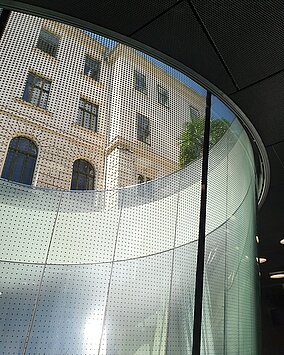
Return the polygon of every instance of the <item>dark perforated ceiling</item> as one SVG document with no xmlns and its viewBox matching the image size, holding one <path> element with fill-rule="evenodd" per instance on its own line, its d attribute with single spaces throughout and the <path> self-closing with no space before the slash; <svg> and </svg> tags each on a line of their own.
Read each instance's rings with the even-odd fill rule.
<svg viewBox="0 0 284 355">
<path fill-rule="evenodd" d="M 19 1 L 1 0 L 2 5 L 31 10 L 33 5 L 35 10 L 51 15 L 57 12 L 64 16 L 71 16 L 109 29 L 137 40 L 164 53 L 191 68 L 214 84 L 231 98 L 247 115 L 259 133 L 267 149 L 271 165 L 271 185 L 267 199 L 259 215 L 260 253 L 269 260 L 263 267 L 262 285 L 271 287 L 282 282 L 269 279 L 268 272 L 284 269 L 284 247 L 278 241 L 284 237 L 284 113 L 284 7 L 283 0 L 237 0 L 233 1 L 223 0 L 192 0 L 188 1 L 160 0 L 116 0 L 68 0 L 68 2 L 57 0 L 23 0 Z"/>
</svg>

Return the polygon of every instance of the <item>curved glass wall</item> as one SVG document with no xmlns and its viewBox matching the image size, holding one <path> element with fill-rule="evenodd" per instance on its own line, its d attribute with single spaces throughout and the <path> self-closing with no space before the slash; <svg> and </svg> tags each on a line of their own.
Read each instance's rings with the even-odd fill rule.
<svg viewBox="0 0 284 355">
<path fill-rule="evenodd" d="M 31 187 L 1 178 L 0 182 L 1 236 L 1 267 L 0 293 L 2 304 L 0 349 L 3 354 L 97 354 L 104 355 L 191 354 L 194 340 L 195 299 L 197 266 L 198 244 L 201 220 L 205 221 L 205 242 L 202 309 L 200 354 L 257 354 L 257 269 L 255 247 L 256 172 L 251 144 L 246 132 L 235 115 L 214 95 L 210 107 L 206 103 L 207 91 L 185 75 L 147 55 L 111 40 L 61 23 L 12 12 L 1 37 L 3 64 L 1 70 L 1 169 L 5 164 L 9 143 L 16 137 L 26 137 L 38 148 Z M 92 185 L 99 189 L 90 191 L 84 174 L 78 175 L 76 186 L 88 186 L 79 190 L 70 190 L 75 161 L 83 161 L 91 173 Z M 200 184 L 206 174 L 207 182 L 206 221 L 201 203 L 205 185 Z M 205 122 L 210 123 L 209 136 L 204 133 Z M 207 138 L 209 151 L 202 149 Z M 208 158 L 208 169 L 204 171 L 204 163 Z"/>
</svg>

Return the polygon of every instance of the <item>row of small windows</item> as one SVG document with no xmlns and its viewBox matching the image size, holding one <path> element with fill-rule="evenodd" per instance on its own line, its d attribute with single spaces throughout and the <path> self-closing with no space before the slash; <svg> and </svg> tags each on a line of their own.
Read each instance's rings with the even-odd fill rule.
<svg viewBox="0 0 284 355">
<path fill-rule="evenodd" d="M 134 81 L 135 89 L 140 92 L 146 94 L 147 94 L 147 88 L 146 75 L 143 74 L 137 71 L 135 71 L 134 76 Z M 164 88 L 160 85 L 157 85 L 157 88 L 158 102 L 164 106 L 169 107 L 169 94 L 168 90 Z"/>
<path fill-rule="evenodd" d="M 56 57 L 58 52 L 59 44 L 59 38 L 45 29 L 41 29 L 41 30 L 36 47 L 42 51 L 48 54 L 53 57 Z M 90 56 L 86 55 L 85 57 L 84 74 L 90 77 L 96 81 L 99 81 L 99 77 L 100 73 L 101 65 L 100 61 L 97 60 L 90 57 Z"/>
<path fill-rule="evenodd" d="M 51 81 L 45 79 L 38 76 L 33 73 L 29 73 L 25 87 L 23 96 L 23 100 L 32 103 L 32 104 L 41 108 L 46 109 L 51 86 Z M 80 98 L 79 103 L 77 123 L 81 126 L 88 129 L 92 130 L 96 132 L 98 129 L 98 115 L 99 107 L 95 104 L 88 101 L 86 99 Z M 136 117 L 136 135 L 138 140 L 149 145 L 151 144 L 151 130 L 149 118 L 143 115 L 138 113 Z M 190 107 L 190 118 L 192 119 L 199 118 L 199 111 L 193 107 Z"/>
<path fill-rule="evenodd" d="M 49 94 L 51 85 L 51 82 L 32 73 L 29 73 L 23 95 L 23 100 L 31 103 L 41 108 L 46 109 Z M 97 131 L 98 127 L 98 106 L 80 97 L 78 115 L 78 124 L 93 131 Z M 150 144 L 150 123 L 148 118 L 140 114 L 137 114 L 137 120 L 136 124 L 137 130 L 137 139 L 145 143 Z"/>
<path fill-rule="evenodd" d="M 42 29 L 39 36 L 37 44 L 37 48 L 50 55 L 56 58 L 57 54 L 59 45 L 59 38 L 48 31 L 44 29 Z M 101 68 L 101 64 L 99 60 L 94 59 L 87 55 L 86 54 L 85 59 L 84 74 L 92 78 L 97 81 L 99 81 L 100 72 Z M 135 71 L 134 76 L 134 83 L 135 89 L 147 95 L 147 89 L 146 76 L 138 71 Z M 169 107 L 169 95 L 168 91 L 160 85 L 158 85 L 157 88 L 158 102 L 164 106 Z"/>
<path fill-rule="evenodd" d="M 32 103 L 32 104 L 41 108 L 46 109 L 51 86 L 51 81 L 43 78 L 33 73 L 29 73 L 26 83 L 23 96 L 23 100 Z M 97 132 L 98 124 L 98 105 L 92 103 L 80 97 L 78 115 L 78 122 L 81 126 L 92 130 Z"/>
<path fill-rule="evenodd" d="M 2 172 L 1 177 L 5 179 L 29 185 L 33 184 L 32 183 L 38 152 L 38 149 L 34 142 L 25 137 L 16 137 L 11 140 L 6 157 Z M 82 159 L 79 159 L 74 162 L 73 167 L 71 185 L 71 190 L 87 190 L 95 188 L 95 171 L 92 165 L 88 162 Z"/>
</svg>

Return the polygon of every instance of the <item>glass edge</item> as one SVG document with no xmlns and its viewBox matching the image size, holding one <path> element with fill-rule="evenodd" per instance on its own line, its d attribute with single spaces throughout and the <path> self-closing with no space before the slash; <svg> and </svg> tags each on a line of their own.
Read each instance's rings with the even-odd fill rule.
<svg viewBox="0 0 284 355">
<path fill-rule="evenodd" d="M 0 7 L 2 7 L 12 11 L 18 11 L 26 13 L 30 15 L 38 16 L 65 23 L 65 24 L 93 31 L 98 34 L 120 42 L 133 48 L 143 52 L 168 65 L 186 75 L 204 88 L 209 91 L 228 107 L 236 116 L 248 134 L 251 144 L 257 148 L 258 154 L 258 158 L 260 162 L 261 172 L 263 176 L 262 182 L 258 192 L 258 207 L 260 208 L 263 204 L 267 195 L 270 183 L 270 168 L 268 156 L 265 147 L 259 134 L 249 119 L 244 113 L 231 99 L 212 83 L 190 68 L 176 60 L 161 52 L 127 36 L 97 25 L 72 16 L 45 8 L 13 0 L 0 0 Z"/>
</svg>

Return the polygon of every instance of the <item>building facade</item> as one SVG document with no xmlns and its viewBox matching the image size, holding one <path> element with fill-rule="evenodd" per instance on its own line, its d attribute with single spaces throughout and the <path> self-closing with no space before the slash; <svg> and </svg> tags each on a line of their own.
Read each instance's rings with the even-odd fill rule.
<svg viewBox="0 0 284 355">
<path fill-rule="evenodd" d="M 172 73 L 166 70 L 156 61 L 128 47 L 68 25 L 19 13 L 11 13 L 1 37 L 0 50 L 1 62 L 0 75 L 2 82 L 0 89 L 0 173 L 3 178 L 47 188 L 72 189 L 113 188 L 131 185 L 154 179 L 177 170 L 179 166 L 179 140 L 185 124 L 194 116 L 203 116 L 205 109 L 205 97 L 199 94 Z"/>
</svg>

